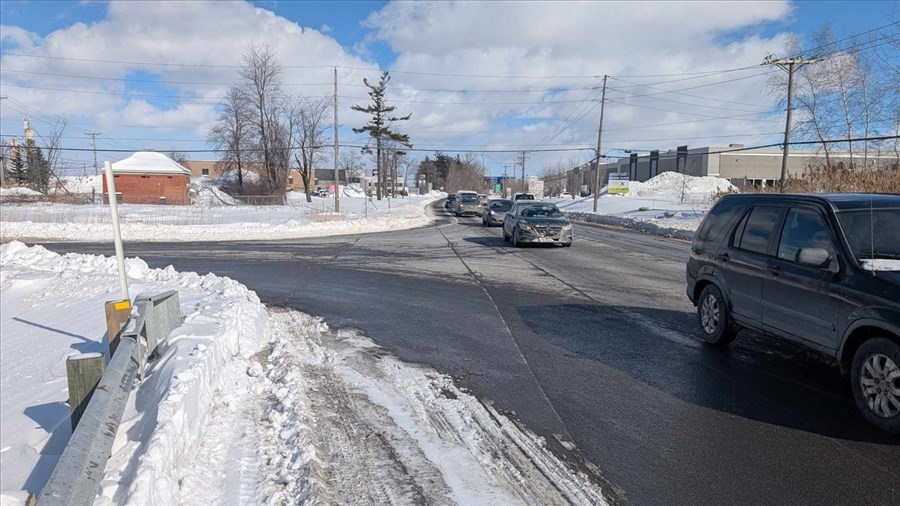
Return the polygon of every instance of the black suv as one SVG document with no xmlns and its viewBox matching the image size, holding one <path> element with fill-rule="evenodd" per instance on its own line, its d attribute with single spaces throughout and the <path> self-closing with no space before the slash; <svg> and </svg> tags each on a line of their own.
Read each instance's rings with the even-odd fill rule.
<svg viewBox="0 0 900 506">
<path fill-rule="evenodd" d="M 725 196 L 710 210 L 694 237 L 687 267 L 687 295 L 696 306 L 702 339 L 711 344 L 725 344 L 733 340 L 739 328 L 744 327 L 794 341 L 833 357 L 850 377 L 851 389 L 857 406 L 868 421 L 888 432 L 900 433 L 900 195 L 848 194 L 738 194 Z"/>
</svg>

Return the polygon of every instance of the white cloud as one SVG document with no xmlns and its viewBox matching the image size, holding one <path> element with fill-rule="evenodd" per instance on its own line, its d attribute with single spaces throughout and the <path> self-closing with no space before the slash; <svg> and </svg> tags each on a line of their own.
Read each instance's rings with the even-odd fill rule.
<svg viewBox="0 0 900 506">
<path fill-rule="evenodd" d="M 563 87 L 584 88 L 599 85 L 600 78 L 572 79 L 566 76 L 674 74 L 741 67 L 760 63 L 763 57 L 780 49 L 786 34 L 767 39 L 753 34 L 754 28 L 765 22 L 782 22 L 793 12 L 788 2 L 393 2 L 368 18 L 365 23 L 373 32 L 368 41 L 384 41 L 398 55 L 392 66 L 395 84 L 413 88 L 456 88 L 474 91 L 464 94 L 425 92 L 404 92 L 405 99 L 429 101 L 544 102 L 536 105 L 492 105 L 439 107 L 423 104 L 395 104 L 403 110 L 414 112 L 410 130 L 448 130 L 447 125 L 472 125 L 473 134 L 453 142 L 474 144 L 494 141 L 534 147 L 549 135 L 546 145 L 571 143 L 591 147 L 596 141 L 598 108 L 585 113 L 591 103 L 579 104 L 589 91 L 584 89 L 557 93 L 490 93 L 486 90 L 504 89 L 517 91 Z M 765 110 L 736 103 L 771 105 L 777 101 L 764 92 L 765 77 L 757 77 L 696 89 L 700 98 L 669 94 L 628 100 L 627 93 L 646 94 L 656 91 L 611 79 L 605 121 L 606 147 L 670 147 L 683 142 L 651 140 L 696 136 L 695 145 L 760 140 L 759 134 L 779 130 L 771 122 L 724 120 L 639 108 L 632 105 L 718 117 L 739 115 L 739 111 L 717 109 Z M 657 86 L 663 89 L 679 89 L 765 72 L 765 68 Z M 726 43 L 726 35 L 735 30 L 746 30 L 750 35 Z M 669 127 L 623 130 L 630 127 L 681 122 Z M 427 74 L 459 74 L 508 77 L 504 78 L 439 76 Z M 412 137 L 428 141 L 442 137 L 420 132 Z M 649 83 L 667 78 L 628 78 L 631 82 Z M 565 129 L 559 129 L 562 118 L 580 118 Z M 523 119 L 505 128 L 498 119 Z M 733 139 L 698 138 L 740 133 Z M 551 76 L 544 79 L 516 79 L 511 76 Z M 484 124 L 493 122 L 494 132 L 484 133 Z M 540 160 L 567 155 L 534 155 Z M 414 71 L 424 74 L 405 74 L 398 71 Z"/>
<path fill-rule="evenodd" d="M 282 79 L 289 94 L 331 95 L 332 69 L 303 67 L 320 65 L 370 68 L 374 66 L 351 54 L 332 38 L 315 29 L 305 28 L 270 11 L 242 2 L 109 2 L 105 18 L 93 24 L 76 23 L 42 37 L 13 26 L 2 26 L 2 38 L 17 45 L 12 52 L 67 59 L 37 58 L 5 54 L 0 62 L 2 68 L 3 92 L 48 115 L 63 114 L 90 119 L 98 123 L 136 125 L 165 128 L 192 127 L 201 139 L 215 117 L 215 99 L 223 95 L 229 83 L 235 83 L 242 52 L 250 43 L 269 44 L 277 51 L 280 62 L 285 68 Z M 115 95 L 125 93 L 174 95 L 181 98 L 166 101 L 159 105 L 151 98 Z M 115 132 L 111 128 L 104 132 L 105 137 L 139 137 L 135 129 Z M 158 86 L 124 79 L 156 79 L 167 87 L 162 92 Z M 94 94 L 34 89 L 28 87 L 85 90 Z M 346 71 L 344 78 L 362 81 L 358 71 Z M 109 79 L 68 78 L 34 73 L 67 75 Z M 125 61 L 131 64 L 113 64 L 87 60 Z M 300 86 L 306 83 L 326 83 L 320 86 Z M 184 82 L 221 84 L 183 84 Z"/>
<path fill-rule="evenodd" d="M 214 101 L 235 79 L 241 53 L 251 42 L 273 45 L 286 69 L 283 78 L 287 93 L 323 96 L 331 95 L 332 68 L 304 68 L 309 65 L 340 66 L 340 124 L 359 127 L 366 119 L 348 107 L 368 102 L 361 77 L 377 78 L 376 66 L 364 60 L 377 42 L 385 42 L 395 53 L 390 95 L 400 114 L 413 113 L 412 120 L 397 127 L 409 133 L 416 146 L 471 144 L 473 151 L 493 147 L 534 146 L 547 137 L 545 145 L 594 145 L 599 111 L 585 97 L 596 99 L 597 78 L 572 79 L 565 76 L 673 74 L 756 65 L 768 54 L 779 52 L 786 35 L 762 38 L 753 29 L 764 22 L 784 22 L 793 10 L 788 2 L 768 3 L 754 2 L 391 2 L 364 22 L 371 31 L 369 38 L 348 51 L 329 35 L 331 27 L 308 28 L 244 2 L 110 2 L 104 19 L 91 24 L 77 23 L 42 37 L 14 26 L 0 26 L 3 43 L 15 45 L 13 52 L 73 59 L 49 59 L 4 55 L 0 61 L 4 92 L 47 114 L 82 116 L 100 124 L 147 125 L 148 130 L 104 128 L 104 137 L 141 137 L 153 126 L 180 127 L 194 139 L 201 138 L 215 116 Z M 686 91 L 695 97 L 670 94 L 629 99 L 627 93 L 646 94 L 656 90 L 634 87 L 626 81 L 648 83 L 667 78 L 626 78 L 611 82 L 605 121 L 605 147 L 669 148 L 684 142 L 655 140 L 694 136 L 693 145 L 759 141 L 762 134 L 779 130 L 780 115 L 770 122 L 725 120 L 679 114 L 685 112 L 716 117 L 736 116 L 743 113 L 714 107 L 754 111 L 777 101 L 764 92 L 764 76 Z M 133 79 L 156 79 L 168 84 L 165 94 L 183 97 L 155 105 L 145 97 L 113 95 L 117 93 L 163 93 Z M 761 69 L 658 85 L 662 89 L 677 89 L 742 77 L 765 71 Z M 77 89 L 114 94 L 86 94 L 22 88 L 15 85 Z M 569 158 L 571 153 L 535 155 L 529 163 L 535 168 L 551 157 Z M 15 71 L 115 78 L 111 80 L 64 78 Z M 363 136 L 342 133 L 342 142 L 364 142 Z M 433 74 L 491 75 L 499 78 L 445 76 Z M 136 62 L 124 65 L 82 60 L 110 60 Z M 491 157 L 495 162 L 513 157 L 500 154 Z M 546 79 L 516 79 L 511 76 L 538 76 Z M 736 29 L 747 36 L 727 38 Z M 219 85 L 185 84 L 178 82 L 211 82 Z M 733 134 L 735 138 L 701 139 Z M 146 62 L 176 64 L 157 67 Z M 315 86 L 294 86 L 299 83 L 320 83 Z"/>
</svg>

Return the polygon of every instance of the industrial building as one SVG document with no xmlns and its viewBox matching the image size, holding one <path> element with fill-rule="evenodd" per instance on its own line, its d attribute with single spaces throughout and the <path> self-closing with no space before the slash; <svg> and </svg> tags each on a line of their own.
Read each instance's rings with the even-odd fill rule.
<svg viewBox="0 0 900 506">
<path fill-rule="evenodd" d="M 726 179 L 737 186 L 752 185 L 772 185 L 780 179 L 783 151 L 779 148 L 747 148 L 740 144 L 731 144 L 727 146 L 713 146 L 697 148 L 682 146 L 666 151 L 653 151 L 637 153 L 600 165 L 601 186 L 607 184 L 610 173 L 627 174 L 630 181 L 645 181 L 663 172 L 671 171 L 683 173 L 693 176 L 713 176 Z M 851 160 L 850 152 L 833 150 L 829 154 L 828 162 L 833 166 L 848 167 L 898 167 L 897 154 L 871 151 L 864 156 L 862 152 L 854 152 Z M 786 170 L 788 176 L 799 176 L 809 170 L 824 167 L 827 159 L 820 152 L 808 150 L 790 150 Z M 588 163 L 553 179 L 565 179 L 564 187 L 589 192 L 594 180 L 594 169 Z M 552 181 L 545 177 L 545 184 Z"/>
</svg>

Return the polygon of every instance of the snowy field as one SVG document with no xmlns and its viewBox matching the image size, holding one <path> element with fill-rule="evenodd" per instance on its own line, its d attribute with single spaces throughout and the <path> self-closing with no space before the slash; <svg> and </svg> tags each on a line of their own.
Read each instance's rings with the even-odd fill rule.
<svg viewBox="0 0 900 506">
<path fill-rule="evenodd" d="M 368 202 L 357 193 L 351 191 L 340 200 L 341 213 L 334 213 L 334 199 L 313 197 L 313 203 L 307 203 L 303 193 L 289 193 L 288 205 L 270 206 L 236 205 L 228 196 L 211 188 L 206 188 L 199 194 L 204 205 L 172 206 L 121 204 L 119 208 L 123 239 L 133 242 L 250 240 L 288 239 L 385 231 L 422 226 L 431 222 L 425 211 L 425 206 L 444 194 L 416 196 L 379 201 L 372 199 Z M 0 240 L 19 240 L 106 241 L 111 239 L 109 206 L 44 203 L 21 204 L 5 203 L 0 206 Z"/>
<path fill-rule="evenodd" d="M 320 319 L 295 311 L 264 308 L 254 293 L 231 279 L 150 268 L 140 259 L 128 259 L 127 266 L 132 294 L 177 288 L 185 321 L 164 343 L 147 376 L 131 395 L 95 504 L 386 504 L 606 504 L 596 483 L 553 456 L 542 439 L 455 386 L 452 379 L 428 368 L 403 362 L 355 331 L 330 329 Z M 69 436 L 65 360 L 70 354 L 105 350 L 102 302 L 117 297 L 116 261 L 106 257 L 57 253 L 15 242 L 0 246 L 0 308 L 3 409 L 0 418 L 0 489 L 3 504 L 20 504 L 44 486 Z"/>
<path fill-rule="evenodd" d="M 604 194 L 598 199 L 598 213 L 593 213 L 593 197 L 563 198 L 549 198 L 544 200 L 556 203 L 559 208 L 573 219 L 633 229 L 657 235 L 663 235 L 689 239 L 700 223 L 707 210 L 713 205 L 717 195 L 737 189 L 726 180 L 715 177 L 694 177 L 673 172 L 665 172 L 645 182 L 632 181 L 629 185 L 629 194 L 624 196 Z"/>
</svg>

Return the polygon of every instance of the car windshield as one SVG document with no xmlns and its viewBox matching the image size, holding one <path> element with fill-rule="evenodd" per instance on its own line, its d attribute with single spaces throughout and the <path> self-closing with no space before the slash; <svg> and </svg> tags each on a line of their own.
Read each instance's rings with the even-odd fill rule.
<svg viewBox="0 0 900 506">
<path fill-rule="evenodd" d="M 884 208 L 880 209 L 863 209 L 838 212 L 837 217 L 854 257 L 861 262 L 880 259 L 889 260 L 900 260 L 900 208 Z"/>
<path fill-rule="evenodd" d="M 554 204 L 538 204 L 536 205 L 531 205 L 524 207 L 519 214 L 524 217 L 549 217 L 556 218 L 564 216 Z"/>
<path fill-rule="evenodd" d="M 512 203 L 509 201 L 495 201 L 490 203 L 490 209 L 497 212 L 507 212 L 511 207 Z"/>
</svg>

